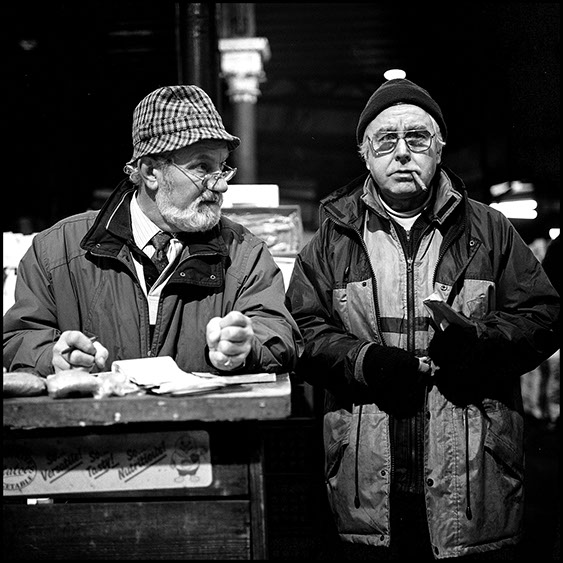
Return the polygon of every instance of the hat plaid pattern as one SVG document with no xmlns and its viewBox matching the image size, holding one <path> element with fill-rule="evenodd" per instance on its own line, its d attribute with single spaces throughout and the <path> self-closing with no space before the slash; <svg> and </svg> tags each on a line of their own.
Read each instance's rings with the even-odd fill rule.
<svg viewBox="0 0 563 563">
<path fill-rule="evenodd" d="M 159 88 L 148 95 L 138 104 L 133 113 L 132 137 L 134 152 L 128 164 L 132 165 L 142 156 L 178 149 L 204 139 L 226 140 L 229 151 L 236 149 L 240 143 L 240 139 L 228 133 L 225 129 L 221 118 L 209 96 L 200 88 L 194 85 L 178 85 Z"/>
</svg>

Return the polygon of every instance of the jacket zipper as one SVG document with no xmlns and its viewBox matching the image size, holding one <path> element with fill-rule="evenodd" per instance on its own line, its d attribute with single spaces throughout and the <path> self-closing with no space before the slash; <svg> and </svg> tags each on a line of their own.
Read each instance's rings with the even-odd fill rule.
<svg viewBox="0 0 563 563">
<path fill-rule="evenodd" d="M 465 513 L 468 520 L 472 520 L 471 500 L 470 493 L 469 458 L 469 427 L 468 412 L 468 408 L 469 407 L 465 406 L 463 412 L 465 435 L 465 455 L 466 489 L 466 508 Z"/>
<path fill-rule="evenodd" d="M 403 250 L 405 254 L 407 270 L 407 350 L 415 352 L 415 316 L 414 293 L 414 258 L 417 250 L 412 248 L 412 241 L 410 235 L 410 230 L 406 234 L 406 246 Z M 409 471 L 412 481 L 416 483 L 416 452 L 419 442 L 417 432 L 416 416 L 409 418 L 409 427 L 410 441 L 414 444 L 411 448 L 411 467 Z"/>
<path fill-rule="evenodd" d="M 410 231 L 401 231 L 393 226 L 401 245 L 406 262 L 407 276 L 407 350 L 415 353 L 415 331 L 416 321 L 415 316 L 416 310 L 414 300 L 414 262 L 420 243 L 428 229 L 426 228 L 414 242 L 417 246 L 413 248 L 413 242 Z M 415 483 L 417 477 L 416 454 L 416 450 L 422 450 L 423 437 L 417 433 L 417 415 L 409 419 L 408 428 L 409 440 L 412 444 L 410 459 L 411 466 L 409 469 L 410 481 Z M 393 425 L 395 424 L 393 417 L 390 418 Z"/>
</svg>

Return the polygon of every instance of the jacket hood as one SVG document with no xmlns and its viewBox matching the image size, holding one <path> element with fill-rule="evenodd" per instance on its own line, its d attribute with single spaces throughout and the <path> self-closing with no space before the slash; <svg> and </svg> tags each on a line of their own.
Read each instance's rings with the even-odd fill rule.
<svg viewBox="0 0 563 563">
<path fill-rule="evenodd" d="M 103 253 L 109 255 L 117 255 L 123 246 L 132 236 L 132 227 L 128 204 L 136 190 L 135 186 L 127 180 L 123 180 L 110 195 L 101 208 L 93 224 L 84 237 L 80 245 L 84 250 L 100 252 L 103 248 Z"/>
</svg>

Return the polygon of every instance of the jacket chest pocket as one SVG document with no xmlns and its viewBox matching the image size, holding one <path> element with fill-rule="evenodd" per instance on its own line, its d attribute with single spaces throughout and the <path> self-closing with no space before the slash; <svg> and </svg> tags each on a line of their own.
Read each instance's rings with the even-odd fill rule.
<svg viewBox="0 0 563 563">
<path fill-rule="evenodd" d="M 337 288 L 333 290 L 333 310 L 341 319 L 343 324 L 348 331 L 358 337 L 373 341 L 379 342 L 380 338 L 378 333 L 376 311 L 374 300 L 373 284 L 371 278 L 363 281 L 350 282 L 341 288 Z"/>
<path fill-rule="evenodd" d="M 455 298 L 453 302 L 453 308 L 469 318 L 475 320 L 480 320 L 484 318 L 488 312 L 495 309 L 495 287 L 494 283 L 486 280 L 466 279 L 460 292 Z"/>
</svg>

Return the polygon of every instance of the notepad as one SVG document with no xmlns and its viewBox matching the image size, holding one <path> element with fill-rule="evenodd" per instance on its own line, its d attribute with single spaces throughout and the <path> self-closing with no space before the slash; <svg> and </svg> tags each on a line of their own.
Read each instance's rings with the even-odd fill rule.
<svg viewBox="0 0 563 563">
<path fill-rule="evenodd" d="M 422 301 L 429 311 L 435 323 L 444 331 L 450 323 L 463 327 L 473 327 L 475 326 L 472 321 L 460 313 L 456 311 L 441 298 L 437 293 L 434 293 Z"/>
</svg>

